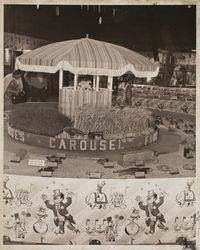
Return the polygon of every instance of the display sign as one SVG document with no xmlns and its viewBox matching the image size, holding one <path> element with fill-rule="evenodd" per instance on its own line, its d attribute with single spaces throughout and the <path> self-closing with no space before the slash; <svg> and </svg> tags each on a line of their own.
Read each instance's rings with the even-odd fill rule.
<svg viewBox="0 0 200 250">
<path fill-rule="evenodd" d="M 28 164 L 30 166 L 36 166 L 45 167 L 46 165 L 46 160 L 38 159 L 29 159 Z"/>
<path fill-rule="evenodd" d="M 108 139 L 104 140 L 104 139 L 99 140 L 89 139 L 66 139 L 46 136 L 34 134 L 18 130 L 8 124 L 8 133 L 11 137 L 17 141 L 32 145 L 53 149 L 61 150 L 66 151 L 114 151 L 139 148 L 146 145 L 150 144 L 156 141 L 158 137 L 158 130 L 154 131 L 149 135 L 142 135 L 135 137 L 119 139 Z M 37 166 L 39 166 L 37 161 Z"/>
</svg>

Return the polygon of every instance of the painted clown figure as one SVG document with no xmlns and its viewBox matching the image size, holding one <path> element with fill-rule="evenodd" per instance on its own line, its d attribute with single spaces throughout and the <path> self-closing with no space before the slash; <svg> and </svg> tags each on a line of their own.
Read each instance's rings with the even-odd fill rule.
<svg viewBox="0 0 200 250">
<path fill-rule="evenodd" d="M 77 233 L 80 231 L 73 226 L 76 224 L 71 214 L 68 212 L 67 207 L 71 205 L 72 203 L 72 198 L 67 196 L 66 201 L 67 202 L 63 202 L 64 198 L 64 194 L 58 190 L 54 190 L 53 199 L 53 204 L 50 204 L 50 203 L 46 195 L 44 194 L 43 193 L 42 198 L 47 208 L 48 208 L 53 211 L 54 217 L 54 224 L 56 225 L 57 229 L 55 232 L 55 233 L 60 234 L 64 234 L 65 230 L 65 225 L 66 225 L 68 229 L 73 231 L 73 232 Z"/>
<path fill-rule="evenodd" d="M 154 234 L 156 225 L 157 225 L 158 228 L 164 231 L 168 230 L 168 228 L 163 224 L 166 223 L 165 219 L 163 215 L 160 211 L 159 208 L 164 202 L 164 195 L 162 192 L 158 200 L 158 195 L 153 191 L 155 190 L 149 190 L 148 193 L 146 201 L 147 201 L 145 205 L 144 204 L 141 197 L 140 196 L 136 197 L 136 201 L 137 201 L 140 208 L 141 209 L 145 211 L 146 215 L 146 224 L 148 228 L 148 229 L 146 232 L 146 234 Z"/>
<path fill-rule="evenodd" d="M 24 239 L 27 232 L 26 229 L 25 221 L 24 220 L 20 218 L 19 213 L 15 213 L 15 215 L 14 213 L 15 221 L 13 225 L 13 227 L 16 238 L 22 238 Z"/>
</svg>

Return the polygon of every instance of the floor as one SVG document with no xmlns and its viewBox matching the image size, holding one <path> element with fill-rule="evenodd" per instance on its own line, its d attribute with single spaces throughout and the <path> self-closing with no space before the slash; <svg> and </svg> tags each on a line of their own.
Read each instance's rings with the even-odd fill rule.
<svg viewBox="0 0 200 250">
<path fill-rule="evenodd" d="M 122 157 L 122 153 L 130 153 L 128 152 L 96 152 L 98 153 L 90 152 L 65 152 L 67 157 L 53 173 L 53 177 L 82 178 L 89 178 L 91 173 L 99 173 L 102 178 L 135 178 L 133 171 L 119 176 L 119 173 L 113 173 L 113 171 L 120 170 L 134 166 L 134 163 L 126 166 L 122 166 L 118 163 Z M 159 140 L 155 143 L 144 148 L 140 151 L 148 150 L 157 151 L 159 156 L 145 162 L 145 167 L 152 169 L 146 174 L 146 178 L 159 178 L 182 177 L 191 177 L 195 176 L 195 170 L 187 170 L 182 167 L 186 164 L 190 166 L 195 166 L 195 158 L 187 159 L 183 156 L 183 146 L 181 143 L 182 138 L 178 134 L 162 130 L 161 129 Z M 40 167 L 28 166 L 28 159 L 32 158 L 39 159 L 44 159 L 48 155 L 54 155 L 59 151 L 43 148 L 23 144 L 12 139 L 8 135 L 5 126 L 4 135 L 4 173 L 11 174 L 22 175 L 41 176 L 39 171 Z M 27 153 L 26 157 L 19 163 L 11 163 L 10 160 L 20 149 L 25 149 Z M 98 159 L 104 159 L 107 158 L 114 163 L 114 168 L 104 168 L 104 166 L 98 162 Z M 177 174 L 170 174 L 169 171 L 160 170 L 158 169 L 160 165 L 167 165 L 172 170 L 176 170 Z"/>
</svg>

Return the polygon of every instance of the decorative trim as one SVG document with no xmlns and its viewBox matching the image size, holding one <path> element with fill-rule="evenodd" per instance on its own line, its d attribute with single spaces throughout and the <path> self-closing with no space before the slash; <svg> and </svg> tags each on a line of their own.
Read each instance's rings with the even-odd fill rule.
<svg viewBox="0 0 200 250">
<path fill-rule="evenodd" d="M 116 76 L 114 77 L 120 76 L 128 72 L 132 72 L 135 76 L 140 78 L 155 77 L 158 75 L 159 71 L 159 67 L 158 65 L 155 71 L 137 71 L 132 64 L 129 64 L 124 67 L 120 69 L 108 69 L 88 68 L 81 68 L 74 67 L 70 64 L 67 62 L 62 61 L 58 63 L 58 64 L 54 66 L 38 65 L 29 65 L 21 63 L 19 59 L 17 58 L 16 57 L 15 69 L 19 69 L 23 71 L 39 72 L 50 73 L 55 73 L 59 70 L 62 69 L 65 71 L 69 71 L 74 74 L 83 75 L 87 75 L 112 76 Z"/>
</svg>

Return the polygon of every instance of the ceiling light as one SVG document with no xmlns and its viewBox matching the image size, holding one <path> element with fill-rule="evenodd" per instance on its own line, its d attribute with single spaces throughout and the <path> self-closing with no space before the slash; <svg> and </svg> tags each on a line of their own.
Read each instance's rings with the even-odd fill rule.
<svg viewBox="0 0 200 250">
<path fill-rule="evenodd" d="M 102 17 L 99 17 L 99 24 L 103 23 L 102 22 Z"/>
<path fill-rule="evenodd" d="M 113 10 L 113 17 L 115 17 L 116 11 L 114 7 Z"/>
<path fill-rule="evenodd" d="M 59 16 L 60 14 L 60 10 L 58 5 L 56 8 L 56 16 Z"/>
</svg>

